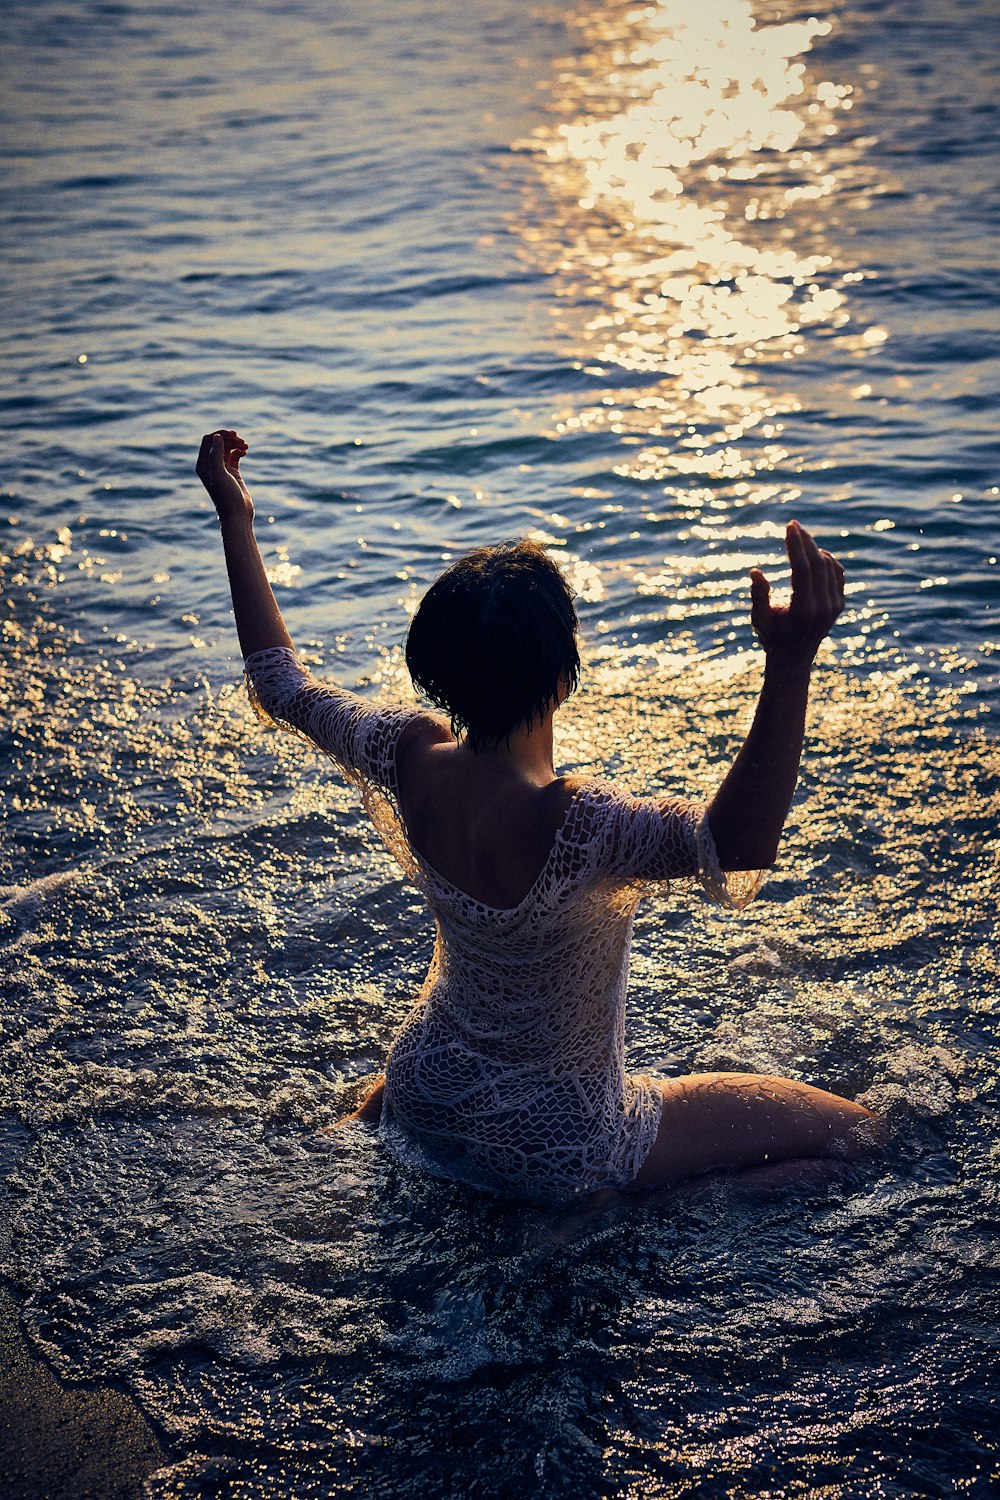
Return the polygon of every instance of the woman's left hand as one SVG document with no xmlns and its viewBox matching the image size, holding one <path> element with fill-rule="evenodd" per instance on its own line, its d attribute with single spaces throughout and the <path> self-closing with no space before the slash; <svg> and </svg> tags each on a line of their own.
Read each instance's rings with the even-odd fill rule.
<svg viewBox="0 0 1000 1500">
<path fill-rule="evenodd" d="M 248 445 L 234 430 L 219 430 L 203 437 L 195 470 L 215 505 L 221 523 L 244 516 L 252 522 L 254 512 L 252 498 L 239 469 L 240 460 L 248 450 Z"/>
<path fill-rule="evenodd" d="M 787 606 L 773 606 L 770 599 L 771 585 L 759 568 L 751 569 L 752 626 L 767 655 L 797 662 L 811 663 L 819 646 L 844 608 L 844 568 L 830 552 L 819 548 L 809 533 L 796 521 L 791 521 L 786 528 L 785 542 L 791 568 L 791 600 Z"/>
</svg>

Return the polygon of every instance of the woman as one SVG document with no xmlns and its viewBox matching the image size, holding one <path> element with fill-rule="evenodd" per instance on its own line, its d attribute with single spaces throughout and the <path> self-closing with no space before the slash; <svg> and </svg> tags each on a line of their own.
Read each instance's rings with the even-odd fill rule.
<svg viewBox="0 0 1000 1500">
<path fill-rule="evenodd" d="M 254 540 L 252 500 L 238 468 L 248 446 L 234 431 L 204 437 L 196 469 L 217 508 L 248 682 L 258 710 L 310 737 L 357 783 L 381 837 L 429 904 L 438 929 L 434 957 L 424 988 L 393 1042 L 384 1076 L 353 1118 L 379 1119 L 381 1135 L 399 1155 L 433 1173 L 499 1192 L 555 1204 L 601 1188 L 644 1190 L 715 1170 L 858 1156 L 875 1118 L 863 1107 L 809 1085 L 763 1074 L 707 1073 L 661 1081 L 624 1072 L 624 1002 L 632 917 L 643 890 L 653 881 L 699 876 L 715 900 L 744 906 L 773 860 L 796 782 L 812 658 L 843 607 L 843 569 L 795 521 L 786 529 L 793 595 L 788 608 L 772 607 L 764 574 L 752 570 L 752 623 L 766 656 L 763 688 L 748 737 L 711 803 L 632 798 L 605 781 L 555 774 L 552 718 L 578 679 L 577 622 L 571 596 L 555 564 L 531 542 L 478 549 L 449 568 L 425 596 L 410 626 L 406 659 L 416 686 L 449 715 L 373 706 L 360 697 L 312 680 L 298 663 Z"/>
</svg>

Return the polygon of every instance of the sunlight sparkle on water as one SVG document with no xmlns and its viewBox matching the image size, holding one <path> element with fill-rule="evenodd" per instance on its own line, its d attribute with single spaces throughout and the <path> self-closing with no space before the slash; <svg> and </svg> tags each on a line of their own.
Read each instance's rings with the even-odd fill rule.
<svg viewBox="0 0 1000 1500">
<path fill-rule="evenodd" d="M 751 533 L 738 519 L 751 506 L 793 500 L 800 490 L 787 477 L 800 460 L 783 438 L 782 418 L 801 409 L 793 372 L 796 359 L 817 356 L 816 338 L 833 333 L 864 351 L 877 349 L 888 335 L 880 328 L 852 329 L 846 289 L 863 275 L 846 263 L 829 226 L 838 191 L 858 174 L 857 146 L 837 142 L 840 115 L 852 105 L 852 86 L 829 80 L 806 60 L 815 40 L 832 30 L 824 19 L 759 24 L 745 0 L 716 0 L 697 7 L 674 0 L 629 11 L 607 10 L 578 20 L 589 47 L 584 66 L 560 73 L 552 106 L 559 121 L 533 140 L 552 197 L 551 250 L 561 283 L 553 313 L 556 326 L 576 346 L 581 370 L 613 380 L 602 396 L 555 413 L 552 435 L 604 434 L 614 450 L 609 467 L 623 480 L 656 485 L 676 504 L 688 504 L 691 482 L 710 485 L 732 521 L 713 541 L 732 550 L 729 574 L 741 567 Z M 720 601 L 733 598 L 732 577 L 718 579 Z"/>
</svg>

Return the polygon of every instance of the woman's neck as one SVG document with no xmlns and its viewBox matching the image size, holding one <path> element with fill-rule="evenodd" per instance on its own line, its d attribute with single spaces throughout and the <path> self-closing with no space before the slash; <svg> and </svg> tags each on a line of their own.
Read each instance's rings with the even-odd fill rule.
<svg viewBox="0 0 1000 1500">
<path fill-rule="evenodd" d="M 510 734 L 509 738 L 498 745 L 476 753 L 477 766 L 483 771 L 495 773 L 499 777 L 508 777 L 540 786 L 547 785 L 555 779 L 553 752 L 553 707 L 542 720 L 522 726 Z"/>
</svg>

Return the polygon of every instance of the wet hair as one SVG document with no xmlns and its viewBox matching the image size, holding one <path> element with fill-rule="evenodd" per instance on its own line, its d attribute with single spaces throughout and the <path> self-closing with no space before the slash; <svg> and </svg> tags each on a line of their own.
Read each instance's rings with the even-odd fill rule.
<svg viewBox="0 0 1000 1500">
<path fill-rule="evenodd" d="M 452 564 L 426 592 L 411 622 L 406 641 L 406 663 L 415 686 L 449 715 L 452 729 L 476 753 L 502 743 L 519 727 L 541 721 L 562 691 L 574 691 L 579 679 L 580 661 L 576 637 L 578 623 L 572 593 L 559 568 L 535 542 L 523 539 L 475 549 Z"/>
</svg>

